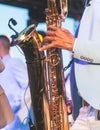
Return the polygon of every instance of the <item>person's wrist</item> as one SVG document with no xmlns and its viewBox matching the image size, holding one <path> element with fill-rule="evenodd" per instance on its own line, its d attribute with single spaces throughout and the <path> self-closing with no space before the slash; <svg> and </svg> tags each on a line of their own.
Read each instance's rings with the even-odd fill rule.
<svg viewBox="0 0 100 130">
<path fill-rule="evenodd" d="M 66 49 L 70 51 L 73 51 L 73 49 L 76 37 L 75 39 L 74 36 L 70 42 L 69 46 L 66 46 Z"/>
</svg>

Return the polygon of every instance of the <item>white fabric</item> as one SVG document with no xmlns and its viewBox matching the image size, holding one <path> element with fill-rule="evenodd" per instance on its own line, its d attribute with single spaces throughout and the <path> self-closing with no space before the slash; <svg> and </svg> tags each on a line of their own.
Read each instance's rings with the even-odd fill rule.
<svg viewBox="0 0 100 130">
<path fill-rule="evenodd" d="M 78 37 L 75 43 L 74 50 L 74 57 L 79 59 L 82 60 L 95 63 L 100 63 L 100 0 L 92 0 L 91 5 L 87 7 L 86 8 L 84 14 L 81 21 Z M 85 100 L 92 106 L 97 109 L 100 109 L 100 72 L 100 65 L 83 65 L 76 63 L 75 64 L 75 76 L 77 84 L 78 89 L 80 93 L 80 94 L 83 98 Z"/>
<path fill-rule="evenodd" d="M 86 105 L 84 108 L 83 106 L 80 110 L 78 118 L 76 120 L 70 130 L 100 130 L 100 121 L 97 121 L 96 116 L 97 118 L 97 110 L 93 108 L 90 106 L 87 107 Z"/>
<path fill-rule="evenodd" d="M 8 100 L 4 92 L 4 91 L 0 85 L 0 129 L 4 127 L 8 124 L 9 124 L 13 121 L 15 117 L 14 118 L 14 113 L 13 113 L 8 101 Z"/>
<path fill-rule="evenodd" d="M 74 124 L 70 129 L 71 130 L 100 130 L 100 121 L 95 120 L 95 118 L 93 117 L 86 117 L 88 118 L 78 119 L 76 120 Z"/>
<path fill-rule="evenodd" d="M 72 100 L 71 96 L 70 83 L 70 75 L 69 75 L 65 83 L 65 87 L 66 95 L 67 100 Z"/>
<path fill-rule="evenodd" d="M 22 123 L 23 124 L 27 123 L 28 124 L 26 121 L 27 121 L 29 117 L 28 116 L 31 105 L 31 101 L 29 85 L 28 85 L 29 83 L 27 69 L 25 65 L 21 60 L 17 58 L 13 58 L 9 55 L 7 55 L 3 58 L 3 62 L 5 66 L 5 67 L 4 71 L 0 73 L 0 83 L 4 90 L 6 94 L 12 109 L 16 117 L 13 123 L 11 124 L 10 124 L 1 130 L 10 130 L 10 125 L 11 127 L 15 125 L 14 122 L 17 124 L 18 118 Z M 28 90 L 27 88 L 28 86 Z M 23 126 L 24 128 L 24 125 Z"/>
</svg>

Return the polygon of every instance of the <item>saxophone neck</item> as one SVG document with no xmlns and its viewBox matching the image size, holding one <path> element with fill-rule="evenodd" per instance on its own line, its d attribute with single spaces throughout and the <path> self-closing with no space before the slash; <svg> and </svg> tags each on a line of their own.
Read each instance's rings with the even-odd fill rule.
<svg viewBox="0 0 100 130">
<path fill-rule="evenodd" d="M 67 0 L 48 0 L 48 5 L 45 11 L 46 11 L 46 21 L 47 25 L 50 25 L 59 26 L 57 27 L 61 26 L 61 23 L 64 22 L 66 17 L 68 13 Z"/>
</svg>

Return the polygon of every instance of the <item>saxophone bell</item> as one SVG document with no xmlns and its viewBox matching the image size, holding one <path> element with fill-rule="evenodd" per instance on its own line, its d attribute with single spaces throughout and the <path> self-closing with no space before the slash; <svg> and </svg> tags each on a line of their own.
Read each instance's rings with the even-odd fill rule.
<svg viewBox="0 0 100 130">
<path fill-rule="evenodd" d="M 36 26 L 37 28 L 38 24 L 33 24 L 29 26 L 23 30 L 19 33 L 14 29 L 13 30 L 13 26 L 12 28 L 10 24 L 10 29 L 14 31 L 16 34 L 11 36 L 12 42 L 11 41 L 11 46 L 19 45 L 20 43 L 21 42 L 26 39 L 27 35 L 29 38 L 31 34 L 32 35 L 33 34 L 31 33 L 36 31 Z"/>
</svg>

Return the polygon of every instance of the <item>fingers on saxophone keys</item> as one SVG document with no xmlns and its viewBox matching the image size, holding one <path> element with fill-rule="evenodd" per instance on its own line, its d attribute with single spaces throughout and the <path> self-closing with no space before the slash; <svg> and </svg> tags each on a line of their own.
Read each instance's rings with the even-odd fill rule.
<svg viewBox="0 0 100 130">
<path fill-rule="evenodd" d="M 56 38 L 51 36 L 46 36 L 43 41 L 44 45 L 51 44 L 52 41 L 55 41 Z"/>
<path fill-rule="evenodd" d="M 56 32 L 54 31 L 48 31 L 46 35 L 49 36 L 56 36 Z"/>
<path fill-rule="evenodd" d="M 49 25 L 48 28 L 48 30 L 56 31 L 57 29 L 58 28 L 52 25 Z"/>
<path fill-rule="evenodd" d="M 39 48 L 39 51 L 43 51 L 53 47 L 53 44 L 47 44 L 49 45 L 45 45 L 41 48 Z"/>
</svg>

